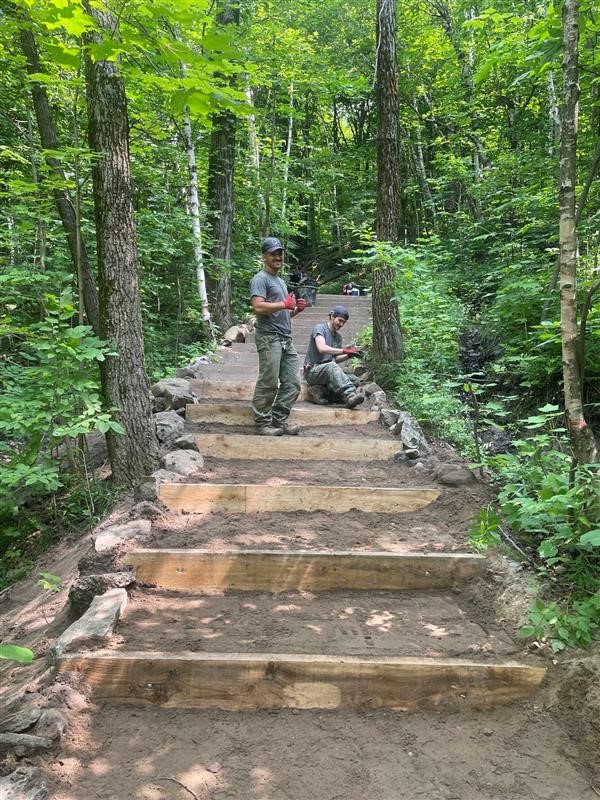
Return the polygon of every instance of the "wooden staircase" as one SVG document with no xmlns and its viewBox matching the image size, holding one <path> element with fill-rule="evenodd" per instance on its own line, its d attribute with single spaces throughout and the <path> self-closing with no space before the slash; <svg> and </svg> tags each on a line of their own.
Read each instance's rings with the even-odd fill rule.
<svg viewBox="0 0 600 800">
<path fill-rule="evenodd" d="M 494 638 L 472 621 L 453 590 L 485 572 L 486 558 L 466 552 L 392 552 L 319 548 L 317 529 L 312 548 L 176 548 L 167 540 L 159 547 L 134 549 L 125 558 L 146 588 L 136 593 L 119 627 L 124 649 L 67 655 L 59 662 L 62 670 L 78 670 L 103 701 L 137 704 L 150 703 L 168 707 L 237 710 L 291 708 L 420 710 L 430 708 L 490 707 L 532 694 L 544 678 L 545 668 L 513 660 L 517 648 L 505 637 Z M 334 526 L 344 529 L 346 515 L 388 513 L 402 526 L 402 517 L 437 502 L 443 490 L 437 485 L 395 485 L 396 472 L 409 469 L 392 460 L 400 442 L 379 430 L 376 435 L 349 436 L 346 428 L 377 426 L 377 414 L 369 411 L 305 405 L 300 398 L 291 420 L 307 429 L 298 436 L 269 439 L 253 436 L 249 404 L 257 367 L 253 344 L 228 347 L 218 365 L 209 365 L 194 387 L 203 401 L 187 408 L 187 420 L 207 461 L 227 461 L 234 476 L 242 460 L 254 480 L 225 483 L 202 479 L 196 482 L 162 484 L 160 498 L 171 510 L 195 516 L 201 526 L 211 515 L 280 515 L 282 528 L 291 516 L 305 515 L 308 528 L 312 511 L 328 514 Z M 324 319 L 330 306 L 343 301 L 352 313 L 344 334 L 347 341 L 369 320 L 368 298 L 319 297 L 318 307 L 306 310 L 293 330 L 298 350 L 303 352 L 312 325 Z M 288 481 L 286 461 L 302 461 L 310 474 L 310 463 L 330 461 L 332 478 L 329 484 Z M 356 464 L 376 461 L 389 466 L 389 485 L 365 486 L 352 482 Z M 279 482 L 260 480 L 265 460 L 281 462 Z"/>
</svg>

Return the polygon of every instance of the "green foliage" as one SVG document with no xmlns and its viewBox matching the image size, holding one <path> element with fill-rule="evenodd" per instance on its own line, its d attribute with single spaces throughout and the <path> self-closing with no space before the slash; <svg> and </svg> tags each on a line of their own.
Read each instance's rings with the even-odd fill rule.
<svg viewBox="0 0 600 800">
<path fill-rule="evenodd" d="M 34 654 L 30 649 L 15 645 L 7 644 L 0 644 L 0 659 L 11 660 L 20 663 L 31 663 L 34 658 Z"/>
<path fill-rule="evenodd" d="M 62 581 L 60 577 L 48 572 L 41 572 L 39 576 L 37 583 L 44 589 L 51 592 L 57 592 L 61 590 Z"/>
<path fill-rule="evenodd" d="M 425 247 L 403 248 L 379 243 L 357 259 L 361 265 L 382 261 L 393 268 L 396 276 L 395 298 L 398 302 L 406 357 L 401 363 L 392 365 L 376 365 L 375 377 L 381 385 L 394 389 L 398 406 L 410 412 L 436 436 L 452 442 L 467 453 L 472 453 L 473 441 L 465 408 L 454 391 L 450 380 L 459 369 L 459 334 L 465 323 L 465 313 L 463 307 L 453 294 L 436 258 Z"/>
<path fill-rule="evenodd" d="M 489 458 L 487 462 L 494 472 L 501 485 L 498 497 L 498 512 L 485 510 L 471 534 L 471 543 L 493 544 L 502 520 L 507 523 L 514 538 L 535 562 L 544 587 L 543 593 L 529 613 L 530 624 L 523 628 L 522 635 L 547 640 L 555 651 L 571 646 L 588 645 L 600 626 L 600 465 L 580 465 L 573 469 L 570 456 L 564 451 L 567 443 L 563 430 L 552 426 L 557 414 L 556 407 L 548 406 L 525 422 L 531 431 L 539 431 L 513 443 L 516 451 Z M 546 601 L 548 595 L 560 598 Z"/>
</svg>

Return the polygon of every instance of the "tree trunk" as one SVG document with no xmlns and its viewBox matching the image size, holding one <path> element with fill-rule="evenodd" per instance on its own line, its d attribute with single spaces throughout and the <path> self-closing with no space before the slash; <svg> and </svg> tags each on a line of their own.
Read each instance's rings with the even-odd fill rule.
<svg viewBox="0 0 600 800">
<path fill-rule="evenodd" d="M 377 46 L 376 89 L 378 120 L 377 153 L 378 175 L 376 232 L 378 241 L 396 242 L 398 238 L 400 210 L 399 152 L 398 139 L 398 99 L 396 53 L 396 17 L 395 0 L 377 0 Z M 383 262 L 374 267 L 372 293 L 373 319 L 373 348 L 376 359 L 384 361 L 395 361 L 403 358 L 403 344 L 397 304 L 394 298 L 394 270 Z"/>
<path fill-rule="evenodd" d="M 598 459 L 593 433 L 587 425 L 583 410 L 581 368 L 579 361 L 580 346 L 577 319 L 577 274 L 578 248 L 576 226 L 576 160 L 579 92 L 578 75 L 578 0 L 565 0 L 563 15 L 563 98 L 561 128 L 559 193 L 560 218 L 559 237 L 561 330 L 565 408 L 572 450 L 575 458 L 579 463 L 590 463 Z"/>
<path fill-rule="evenodd" d="M 211 237 L 213 242 L 211 271 L 208 275 L 208 286 L 214 323 L 224 332 L 231 324 L 230 299 L 231 295 L 231 279 L 230 275 L 234 213 L 233 179 L 234 171 L 236 121 L 232 112 L 222 111 L 213 116 L 209 149 L 207 193 L 208 219 Z M 239 6 L 230 0 L 222 0 L 216 22 L 222 25 L 239 24 Z"/>
<path fill-rule="evenodd" d="M 153 471 L 157 457 L 157 443 L 151 405 L 148 379 L 145 371 L 141 311 L 138 283 L 138 261 L 130 174 L 127 105 L 123 82 L 116 63 L 112 61 L 92 61 L 86 58 L 86 83 L 89 145 L 94 155 L 92 175 L 98 257 L 100 304 L 100 334 L 116 351 L 117 355 L 107 357 L 101 365 L 102 388 L 105 400 L 124 429 L 124 434 L 107 433 L 108 451 L 115 484 L 129 486 Z M 116 23 L 111 15 L 88 6 L 87 10 L 95 19 L 101 28 L 115 36 Z"/>
<path fill-rule="evenodd" d="M 255 190 L 257 194 L 259 202 L 259 228 L 261 239 L 268 235 L 268 230 L 266 223 L 267 216 L 265 199 L 261 185 L 261 171 L 260 154 L 255 114 L 248 114 L 248 129 L 251 157 L 255 178 Z M 246 96 L 249 106 L 254 107 L 254 97 L 251 87 L 247 84 L 245 90 Z"/>
<path fill-rule="evenodd" d="M 64 189 L 54 188 L 53 193 L 61 221 L 66 235 L 75 273 L 80 277 L 81 288 L 87 318 L 95 333 L 99 334 L 99 310 L 98 291 L 78 222 L 73 204 L 68 192 Z M 37 82 L 31 82 L 31 92 L 42 146 L 45 150 L 54 151 L 58 150 L 58 141 L 45 86 Z M 33 32 L 23 27 L 20 31 L 21 47 L 27 62 L 27 70 L 29 74 L 41 74 L 43 70 L 41 65 Z M 46 162 L 51 171 L 64 183 L 66 178 L 59 160 L 54 156 L 46 155 Z"/>
</svg>

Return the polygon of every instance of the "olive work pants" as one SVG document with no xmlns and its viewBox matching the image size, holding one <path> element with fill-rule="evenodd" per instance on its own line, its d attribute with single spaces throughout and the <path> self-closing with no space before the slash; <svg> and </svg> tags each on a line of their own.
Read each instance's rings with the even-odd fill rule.
<svg viewBox="0 0 600 800">
<path fill-rule="evenodd" d="M 322 386 L 331 394 L 339 394 L 346 398 L 356 392 L 354 385 L 350 379 L 337 363 L 331 361 L 325 363 L 312 366 L 309 370 L 305 372 L 305 380 L 310 385 L 317 385 Z"/>
<path fill-rule="evenodd" d="M 300 392 L 299 357 L 291 338 L 277 335 L 268 335 L 256 333 L 256 344 L 259 360 L 259 371 L 252 402 L 255 425 L 261 427 L 273 425 L 281 427 L 288 417 L 292 407 Z"/>
</svg>

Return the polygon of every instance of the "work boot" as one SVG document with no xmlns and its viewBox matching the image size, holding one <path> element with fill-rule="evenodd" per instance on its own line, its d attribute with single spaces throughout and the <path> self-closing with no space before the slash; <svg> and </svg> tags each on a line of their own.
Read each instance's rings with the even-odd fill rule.
<svg viewBox="0 0 600 800">
<path fill-rule="evenodd" d="M 349 409 L 353 409 L 364 401 L 364 396 L 357 393 L 353 393 L 346 397 L 345 403 L 345 407 Z"/>
<path fill-rule="evenodd" d="M 322 405 L 328 405 L 329 403 L 325 396 L 323 387 L 318 385 L 308 386 L 307 393 L 307 399 L 311 402 L 315 404 Z"/>
<path fill-rule="evenodd" d="M 282 428 L 266 425 L 268 426 L 255 427 L 256 435 L 265 436 L 282 436 L 284 432 Z"/>
<path fill-rule="evenodd" d="M 298 435 L 300 431 L 300 426 L 298 425 L 291 424 L 287 422 L 284 422 L 280 425 L 276 425 L 277 428 L 282 431 L 284 435 Z"/>
</svg>

